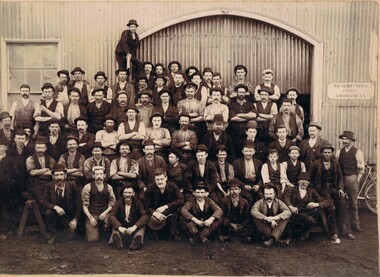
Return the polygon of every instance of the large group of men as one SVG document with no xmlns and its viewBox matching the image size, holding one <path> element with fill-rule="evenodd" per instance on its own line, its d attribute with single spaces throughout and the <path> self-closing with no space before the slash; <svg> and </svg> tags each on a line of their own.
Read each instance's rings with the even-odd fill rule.
<svg viewBox="0 0 380 277">
<path fill-rule="evenodd" d="M 39 205 L 49 232 L 71 238 L 75 235 L 84 234 L 89 242 L 106 238 L 120 249 L 126 244 L 131 251 L 142 247 L 146 230 L 154 239 L 189 240 L 193 243 L 206 243 L 213 238 L 225 242 L 236 236 L 244 243 L 260 239 L 268 248 L 277 242 L 289 244 L 291 239 L 308 239 L 314 227 L 321 227 L 334 244 L 340 243 L 339 235 L 355 240 L 354 232 L 360 232 L 357 198 L 358 185 L 365 168 L 363 153 L 352 145 L 355 140 L 353 132 L 345 130 L 339 137 L 345 146 L 334 154 L 334 147 L 320 135 L 322 127 L 317 121 L 307 124 L 308 139 L 304 139 L 304 110 L 296 101 L 300 92 L 295 88 L 289 88 L 283 94 L 273 80 L 273 72 L 270 68 L 263 71 L 263 82 L 256 86 L 247 80 L 248 69 L 243 65 L 234 66 L 235 81 L 227 87 L 223 86 L 222 75 L 208 67 L 201 71 L 191 65 L 183 72 L 181 62 L 173 61 L 168 64 L 167 72 L 162 63 L 143 62 L 141 75 L 130 78 L 131 66 L 121 67 L 116 71 L 117 82 L 108 87 L 106 74 L 100 70 L 94 75 L 95 86 L 91 87 L 82 68 L 76 67 L 70 73 L 64 69 L 57 72 L 58 84 L 44 83 L 40 103 L 34 103 L 30 98 L 30 87 L 26 84 L 20 85 L 20 98 L 12 104 L 10 111 L 1 111 L 0 150 L 1 228 L 12 226 L 24 204 L 22 193 L 26 191 Z"/>
</svg>

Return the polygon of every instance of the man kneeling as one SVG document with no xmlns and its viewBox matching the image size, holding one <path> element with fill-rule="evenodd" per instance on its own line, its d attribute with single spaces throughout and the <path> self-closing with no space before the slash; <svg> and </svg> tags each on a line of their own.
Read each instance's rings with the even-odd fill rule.
<svg viewBox="0 0 380 277">
<path fill-rule="evenodd" d="M 221 223 L 221 219 L 223 212 L 221 208 L 210 198 L 208 198 L 208 188 L 204 182 L 198 182 L 193 191 L 194 198 L 190 198 L 181 209 L 182 221 L 190 235 L 190 240 L 192 243 L 196 241 L 203 243 L 209 242 L 208 238 L 214 233 L 218 230 Z"/>
<path fill-rule="evenodd" d="M 117 248 L 123 248 L 123 242 L 130 242 L 129 250 L 137 250 L 142 247 L 145 233 L 145 226 L 148 220 L 148 216 L 141 201 L 135 197 L 135 192 L 131 183 L 127 182 L 122 187 L 120 191 L 121 195 L 119 199 L 110 211 L 109 220 L 113 227 L 112 234 L 109 243 L 115 243 Z"/>
</svg>

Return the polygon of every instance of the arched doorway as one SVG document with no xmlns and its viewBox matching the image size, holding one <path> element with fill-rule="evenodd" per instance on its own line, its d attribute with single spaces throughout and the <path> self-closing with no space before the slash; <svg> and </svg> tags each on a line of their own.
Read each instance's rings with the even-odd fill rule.
<svg viewBox="0 0 380 277">
<path fill-rule="evenodd" d="M 160 62 L 166 64 L 173 60 L 179 60 L 184 68 L 194 65 L 201 69 L 208 66 L 222 74 L 225 86 L 229 84 L 234 80 L 233 68 L 237 64 L 245 64 L 249 70 L 248 79 L 255 85 L 262 82 L 261 75 L 262 70 L 266 68 L 273 68 L 275 75 L 275 80 L 283 93 L 289 87 L 293 86 L 298 88 L 302 94 L 300 98 L 313 120 L 321 120 L 322 86 L 322 43 L 310 35 L 302 32 L 294 26 L 289 25 L 274 19 L 251 13 L 235 11 L 215 10 L 185 16 L 159 25 L 147 31 L 140 35 L 141 41 L 139 56 L 142 60 L 148 60 L 154 63 Z"/>
</svg>

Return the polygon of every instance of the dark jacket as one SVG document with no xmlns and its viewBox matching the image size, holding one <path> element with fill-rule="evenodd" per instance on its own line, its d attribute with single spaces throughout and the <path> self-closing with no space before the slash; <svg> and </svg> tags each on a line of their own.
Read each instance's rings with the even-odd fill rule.
<svg viewBox="0 0 380 277">
<path fill-rule="evenodd" d="M 125 207 L 124 198 L 120 197 L 116 204 L 112 208 L 109 215 L 109 221 L 115 229 L 121 226 L 128 228 L 136 225 L 138 229 L 142 227 L 148 222 L 148 216 L 144 208 L 143 203 L 139 199 L 135 198 L 133 199 L 129 216 L 129 223 L 125 219 Z"/>
<path fill-rule="evenodd" d="M 242 224 L 244 226 L 248 226 L 249 223 L 251 218 L 250 211 L 250 206 L 247 200 L 243 198 L 240 195 L 239 200 L 239 204 L 240 214 L 238 219 L 236 222 L 232 222 L 230 218 L 231 210 L 233 206 L 231 198 L 232 197 L 226 196 L 221 203 L 221 207 L 224 213 L 223 220 L 223 224 L 226 225 L 230 223 Z"/>
<path fill-rule="evenodd" d="M 127 56 L 125 55 L 130 54 L 135 57 L 136 57 L 137 50 L 139 46 L 139 38 L 136 32 L 135 37 L 135 39 L 133 39 L 132 34 L 129 30 L 124 30 L 121 35 L 121 37 L 116 47 L 115 54 L 120 55 L 122 55 Z"/>
<path fill-rule="evenodd" d="M 231 163 L 235 160 L 235 156 L 234 145 L 232 139 L 224 130 L 221 134 L 218 141 L 215 140 L 215 137 L 213 131 L 208 131 L 203 137 L 201 143 L 206 145 L 208 149 L 208 158 L 213 161 L 217 161 L 216 153 L 217 155 L 217 148 L 219 145 L 223 145 L 227 147 L 228 150 L 227 161 Z"/>
<path fill-rule="evenodd" d="M 206 160 L 204 174 L 203 179 L 200 175 L 199 166 L 199 164 L 197 160 L 192 160 L 194 161 L 189 162 L 188 166 L 186 169 L 184 177 L 184 184 L 185 184 L 184 188 L 186 192 L 191 192 L 192 190 L 193 185 L 197 183 L 198 182 L 203 181 L 208 187 L 210 193 L 214 191 L 216 189 L 217 179 L 217 171 L 214 163 L 210 161 Z"/>
<path fill-rule="evenodd" d="M 322 182 L 323 159 L 318 159 L 313 162 L 310 167 L 308 172 L 312 183 L 314 184 L 314 188 L 315 188 L 317 192 L 321 193 L 324 189 Z M 343 182 L 343 178 L 338 161 L 333 158 L 331 159 L 331 163 L 334 173 L 334 185 L 337 190 L 341 189 L 343 190 L 344 189 Z"/>
<path fill-rule="evenodd" d="M 170 131 L 171 135 L 174 131 L 179 129 L 179 122 L 178 124 L 179 117 L 179 113 L 178 108 L 172 105 L 169 105 L 168 109 L 164 112 L 161 104 L 160 106 L 155 106 L 154 109 L 153 113 L 158 112 L 164 116 L 164 119 L 161 126 L 162 128 L 166 128 Z"/>
<path fill-rule="evenodd" d="M 290 196 L 285 199 L 284 200 L 285 204 L 290 205 L 297 208 L 302 211 L 302 209 L 305 209 L 304 205 L 305 203 L 307 204 L 311 202 L 315 202 L 319 204 L 322 209 L 326 208 L 330 205 L 328 200 L 323 198 L 320 194 L 316 192 L 316 190 L 310 187 L 307 187 L 307 191 L 305 196 L 303 199 L 300 197 L 300 193 L 298 187 L 295 187 L 290 195 Z"/>
<path fill-rule="evenodd" d="M 242 158 L 234 161 L 233 165 L 234 171 L 234 177 L 238 179 L 244 183 L 252 183 L 246 179 L 245 176 L 246 172 L 245 171 L 245 160 L 246 159 Z M 255 158 L 253 158 L 253 163 L 255 168 L 256 180 L 254 184 L 254 185 L 258 184 L 262 187 L 261 169 L 262 165 L 261 161 L 260 161 Z"/>
<path fill-rule="evenodd" d="M 197 218 L 199 220 L 206 220 L 210 218 L 211 216 L 215 218 L 216 219 L 220 219 L 223 215 L 223 210 L 210 198 L 206 197 L 205 202 L 204 209 L 205 210 L 201 211 L 197 202 L 195 198 L 192 198 L 185 203 L 181 210 L 181 214 L 184 219 L 189 220 L 193 217 Z"/>
</svg>

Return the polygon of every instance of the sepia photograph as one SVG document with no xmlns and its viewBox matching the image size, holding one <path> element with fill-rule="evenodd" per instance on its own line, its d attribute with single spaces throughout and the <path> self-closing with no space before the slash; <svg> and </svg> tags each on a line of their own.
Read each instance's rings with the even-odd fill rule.
<svg viewBox="0 0 380 277">
<path fill-rule="evenodd" d="M 236 0 L 224 1 L 78 0 L 0 0 L 0 275 L 83 275 L 168 276 L 303 276 L 370 277 L 379 275 L 379 242 L 377 194 L 379 47 L 379 1 L 306 1 Z"/>
</svg>

